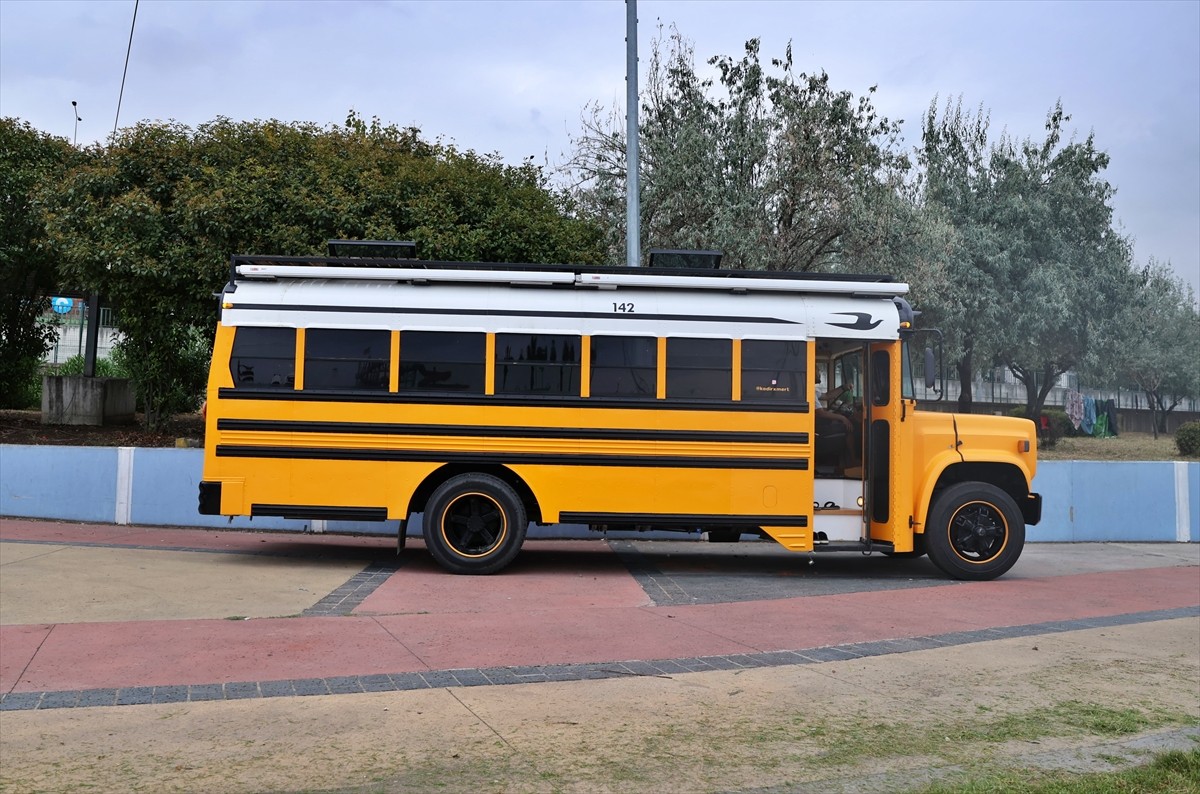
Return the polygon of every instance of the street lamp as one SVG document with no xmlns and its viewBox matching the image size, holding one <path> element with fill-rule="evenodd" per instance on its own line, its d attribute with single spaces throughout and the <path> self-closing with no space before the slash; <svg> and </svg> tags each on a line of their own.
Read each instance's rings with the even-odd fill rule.
<svg viewBox="0 0 1200 794">
<path fill-rule="evenodd" d="M 76 100 L 72 100 L 71 104 L 73 108 L 73 114 L 75 117 L 73 145 L 77 146 L 77 141 L 78 123 L 82 120 L 78 113 Z"/>
</svg>

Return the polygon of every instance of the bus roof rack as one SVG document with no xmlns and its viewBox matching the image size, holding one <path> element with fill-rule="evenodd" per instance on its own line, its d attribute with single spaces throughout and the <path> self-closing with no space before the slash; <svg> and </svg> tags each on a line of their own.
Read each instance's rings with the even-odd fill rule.
<svg viewBox="0 0 1200 794">
<path fill-rule="evenodd" d="M 295 256 L 235 254 L 231 258 L 230 285 L 239 279 L 349 279 L 431 283 L 438 282 L 460 282 L 591 287 L 604 289 L 637 288 L 711 289 L 732 291 L 815 292 L 883 296 L 896 296 L 908 293 L 907 285 L 895 282 L 891 276 L 780 271 L 732 270 L 662 267 L 636 268 L 551 264 L 456 262 L 390 258 Z"/>
<path fill-rule="evenodd" d="M 416 243 L 412 241 L 370 240 L 356 240 L 332 239 L 327 241 L 327 246 L 330 257 L 339 258 L 356 258 L 402 260 L 416 259 Z"/>
</svg>

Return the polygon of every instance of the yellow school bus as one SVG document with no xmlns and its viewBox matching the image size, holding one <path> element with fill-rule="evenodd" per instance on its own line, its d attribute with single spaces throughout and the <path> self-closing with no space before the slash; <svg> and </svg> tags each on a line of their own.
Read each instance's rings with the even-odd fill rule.
<svg viewBox="0 0 1200 794">
<path fill-rule="evenodd" d="M 205 456 L 198 508 L 207 515 L 399 521 L 401 543 L 409 517 L 421 513 L 425 543 L 438 564 L 455 573 L 486 574 L 501 570 L 518 555 L 530 523 L 706 532 L 711 540 L 734 540 L 745 534 L 772 538 L 790 551 L 925 555 L 952 578 L 983 580 L 1002 575 L 1022 553 L 1026 525 L 1039 522 L 1042 498 L 1030 490 L 1036 467 L 1036 434 L 1028 420 L 918 410 L 909 360 L 914 313 L 906 301 L 907 285 L 884 278 L 730 270 L 634 269 L 238 255 L 223 293 L 208 387 Z"/>
</svg>

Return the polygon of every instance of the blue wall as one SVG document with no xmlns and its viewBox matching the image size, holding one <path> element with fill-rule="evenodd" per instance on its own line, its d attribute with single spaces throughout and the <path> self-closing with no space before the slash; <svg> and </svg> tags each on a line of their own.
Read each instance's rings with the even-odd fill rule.
<svg viewBox="0 0 1200 794">
<path fill-rule="evenodd" d="M 107 523 L 299 531 L 311 528 L 309 521 L 274 518 L 227 518 L 197 514 L 197 492 L 204 455 L 202 449 L 81 447 L 0 445 L 0 515 Z M 1043 521 L 1026 532 L 1028 541 L 1200 541 L 1200 463 L 1140 462 L 1042 461 L 1034 485 L 1044 498 Z M 394 521 L 380 523 L 329 521 L 324 531 L 395 535 L 398 524 Z M 531 529 L 531 537 L 586 537 L 590 533 L 575 524 Z M 419 518 L 409 524 L 409 534 L 420 533 Z"/>
</svg>

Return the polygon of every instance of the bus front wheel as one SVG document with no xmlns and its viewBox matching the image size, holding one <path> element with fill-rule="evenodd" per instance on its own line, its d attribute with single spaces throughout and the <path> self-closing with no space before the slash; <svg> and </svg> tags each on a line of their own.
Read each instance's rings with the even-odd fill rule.
<svg viewBox="0 0 1200 794">
<path fill-rule="evenodd" d="M 515 491 L 501 479 L 488 474 L 462 474 L 449 479 L 435 490 L 426 505 L 424 520 L 424 538 L 428 549 L 439 565 L 451 572 L 461 574 L 491 574 L 510 564 L 521 548 L 528 524 L 525 506 Z"/>
<path fill-rule="evenodd" d="M 964 482 L 946 489 L 937 499 L 931 511 L 925 533 L 927 554 L 938 568 L 956 579 L 969 580 L 991 580 L 1008 571 L 1019 558 L 1024 544 L 1025 528 L 1022 514 L 1010 495 L 996 486 L 979 482 Z"/>
</svg>

